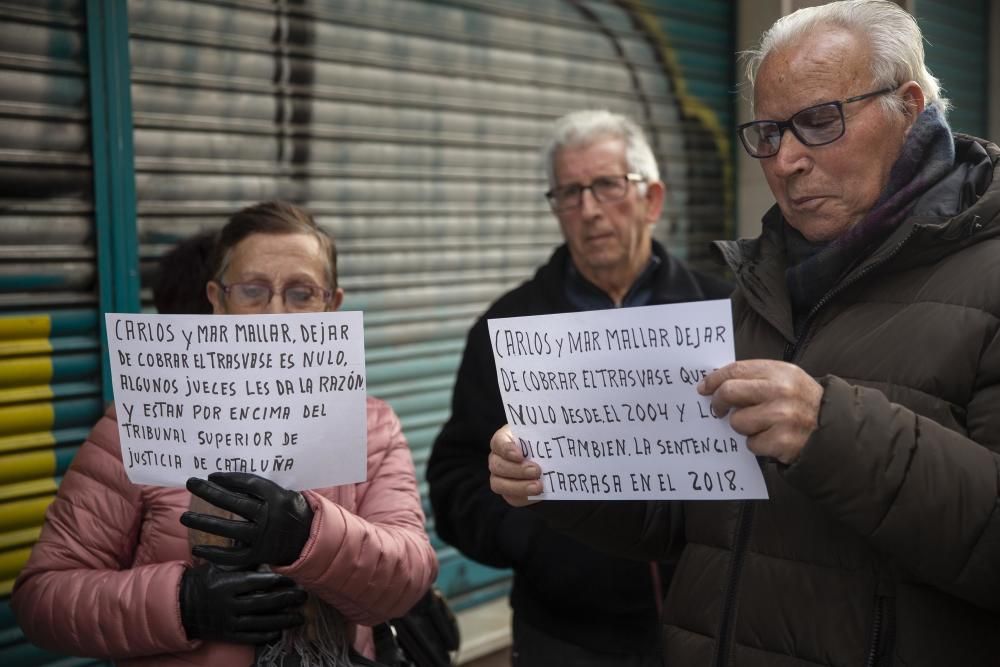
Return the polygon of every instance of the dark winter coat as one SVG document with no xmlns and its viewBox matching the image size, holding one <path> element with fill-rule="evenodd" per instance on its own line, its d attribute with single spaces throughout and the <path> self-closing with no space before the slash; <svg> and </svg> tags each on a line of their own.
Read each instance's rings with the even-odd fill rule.
<svg viewBox="0 0 1000 667">
<path fill-rule="evenodd" d="M 512 508 L 490 491 L 486 463 L 491 435 L 506 422 L 496 378 L 496 370 L 489 341 L 487 319 L 576 311 L 564 295 L 568 250 L 562 245 L 530 280 L 501 297 L 471 328 L 455 385 L 451 416 L 436 440 L 426 473 L 437 534 L 471 559 L 498 568 L 514 568 L 514 582 L 510 600 L 515 613 L 533 627 L 549 635 L 595 651 L 618 653 L 639 651 L 656 643 L 656 597 L 649 563 L 605 555 L 553 531 L 533 512 Z M 654 241 L 653 250 L 662 262 L 653 276 L 653 304 L 729 297 L 732 287 L 724 281 L 689 270 Z"/>
<path fill-rule="evenodd" d="M 645 559 L 681 553 L 664 611 L 666 665 L 763 667 L 1000 665 L 1000 171 L 1000 147 L 956 134 L 956 170 L 918 202 L 913 215 L 818 303 L 798 340 L 794 336 L 785 280 L 781 235 L 772 210 L 760 239 L 719 244 L 739 283 L 733 304 L 738 358 L 784 359 L 795 363 L 819 380 L 825 389 L 817 428 L 792 466 L 762 462 L 770 499 L 750 502 L 540 503 L 536 511 L 582 539 Z"/>
</svg>

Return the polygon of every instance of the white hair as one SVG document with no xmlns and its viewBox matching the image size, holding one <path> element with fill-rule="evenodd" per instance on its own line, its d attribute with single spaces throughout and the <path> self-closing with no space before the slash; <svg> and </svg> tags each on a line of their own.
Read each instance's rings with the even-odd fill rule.
<svg viewBox="0 0 1000 667">
<path fill-rule="evenodd" d="M 565 115 L 556 120 L 551 132 L 550 139 L 543 152 L 543 158 L 550 188 L 556 186 L 554 166 L 555 155 L 561 148 L 587 146 L 605 138 L 617 138 L 625 141 L 625 157 L 628 170 L 642 176 L 646 183 L 658 181 L 660 177 L 657 162 L 642 130 L 634 121 L 623 115 L 604 110 L 580 110 Z M 641 195 L 645 193 L 645 183 L 639 183 L 637 189 Z"/>
<path fill-rule="evenodd" d="M 836 27 L 866 37 L 871 48 L 871 70 L 874 88 L 897 86 L 911 80 L 915 81 L 923 91 L 926 106 L 935 106 L 944 118 L 951 103 L 941 95 L 941 85 L 924 64 L 923 36 L 916 20 L 907 12 L 890 0 L 843 0 L 819 6 L 804 8 L 779 19 L 762 36 L 758 47 L 741 53 L 746 65 L 746 76 L 752 91 L 760 67 L 768 54 L 789 44 L 815 29 L 822 27 Z M 905 103 L 899 96 L 880 96 L 879 101 L 887 112 L 905 112 Z"/>
</svg>

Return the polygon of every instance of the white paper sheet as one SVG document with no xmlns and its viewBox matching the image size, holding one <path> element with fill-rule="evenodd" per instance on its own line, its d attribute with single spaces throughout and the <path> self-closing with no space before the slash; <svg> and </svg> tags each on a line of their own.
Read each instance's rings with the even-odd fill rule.
<svg viewBox="0 0 1000 667">
<path fill-rule="evenodd" d="M 746 439 L 731 428 L 727 419 L 711 415 L 709 398 L 698 395 L 695 386 L 707 373 L 734 360 L 730 300 L 719 300 L 667 305 L 490 320 L 488 324 L 507 420 L 523 452 L 543 469 L 544 499 L 746 499 L 767 497 L 766 487 L 756 459 L 746 447 Z"/>
<path fill-rule="evenodd" d="M 106 314 L 112 380 L 125 470 L 134 483 L 182 487 L 189 476 L 205 477 L 212 472 L 249 471 L 296 490 L 363 481 L 366 477 L 367 425 L 363 319 L 360 312 L 233 316 Z"/>
</svg>

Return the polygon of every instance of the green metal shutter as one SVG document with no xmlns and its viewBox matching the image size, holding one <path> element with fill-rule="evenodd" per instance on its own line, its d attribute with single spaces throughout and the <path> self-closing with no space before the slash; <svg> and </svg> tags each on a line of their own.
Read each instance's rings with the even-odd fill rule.
<svg viewBox="0 0 1000 667">
<path fill-rule="evenodd" d="M 939 78 L 944 88 L 944 95 L 952 101 L 953 108 L 948 115 L 953 130 L 985 138 L 988 133 L 988 85 L 990 68 L 1000 65 L 989 62 L 989 13 L 999 8 L 988 0 L 914 0 L 913 13 L 917 18 L 925 37 L 926 63 L 933 74 Z"/>
<path fill-rule="evenodd" d="M 10 611 L 8 598 L 14 579 L 29 555 L 59 480 L 101 410 L 95 253 L 93 242 L 93 216 L 84 19 L 82 2 L 53 0 L 42 4 L 0 2 L 0 211 L 0 665 L 39 664 L 51 656 L 24 642 Z"/>
<path fill-rule="evenodd" d="M 628 113 L 645 125 L 671 186 L 670 205 L 658 235 L 695 264 L 704 262 L 703 240 L 728 235 L 731 164 L 728 151 L 731 9 L 726 2 L 400 2 L 360 1 L 323 3 L 130 2 L 140 247 L 146 270 L 170 243 L 202 227 L 217 227 L 237 207 L 272 196 L 307 204 L 339 238 L 349 307 L 366 310 L 372 393 L 389 399 L 403 418 L 421 476 L 430 443 L 447 413 L 452 378 L 467 327 L 496 295 L 528 276 L 559 240 L 557 227 L 542 203 L 538 148 L 551 119 L 571 109 L 601 106 Z M 4 175 L 0 213 L 0 563 L 0 664 L 41 664 L 48 655 L 23 642 L 5 601 L 63 471 L 100 411 L 97 276 L 82 1 L 52 0 L 40 6 L 0 1 L 0 81 L 6 94 L 0 104 L 0 172 Z M 469 563 L 441 544 L 442 585 L 463 606 L 505 591 L 507 574 Z"/>
<path fill-rule="evenodd" d="M 732 140 L 735 131 L 734 82 L 735 17 L 733 5 L 729 0 L 652 0 L 645 2 L 627 2 L 631 15 L 639 22 L 668 79 L 680 118 L 678 150 L 657 154 L 672 203 L 666 214 L 667 225 L 661 225 L 658 236 L 671 250 L 695 267 L 712 272 L 719 268 L 708 252 L 711 241 L 735 236 L 734 207 L 735 196 Z"/>
<path fill-rule="evenodd" d="M 697 262 L 705 261 L 707 239 L 725 236 L 730 213 L 727 91 L 731 82 L 730 9 L 725 2 L 655 4 L 521 0 L 432 2 L 375 0 L 286 3 L 165 0 L 132 0 L 129 4 L 140 252 L 147 270 L 170 243 L 203 228 L 216 228 L 237 208 L 267 198 L 282 197 L 306 205 L 337 238 L 346 309 L 364 310 L 370 393 L 389 401 L 400 415 L 421 479 L 432 440 L 448 414 L 453 379 L 469 325 L 497 295 L 530 276 L 562 238 L 541 194 L 546 189 L 538 152 L 551 121 L 568 110 L 600 106 L 627 113 L 644 123 L 670 181 L 670 247 Z M 506 592 L 508 574 L 471 563 L 434 538 L 443 564 L 439 583 L 459 608 Z M 682 47 L 671 46 L 662 27 L 683 34 Z M 688 68 L 697 74 L 686 89 L 679 73 Z"/>
</svg>

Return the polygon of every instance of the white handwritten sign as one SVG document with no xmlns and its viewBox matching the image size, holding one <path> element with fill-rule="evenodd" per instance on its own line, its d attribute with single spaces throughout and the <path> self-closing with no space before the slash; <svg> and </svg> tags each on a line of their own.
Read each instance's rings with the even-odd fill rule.
<svg viewBox="0 0 1000 667">
<path fill-rule="evenodd" d="M 732 430 L 727 419 L 712 416 L 709 398 L 698 395 L 695 386 L 709 372 L 734 360 L 730 301 L 714 301 L 490 320 L 488 324 L 507 420 L 523 453 L 543 468 L 543 499 L 704 499 L 767 498 L 766 486 L 753 454 L 746 447 L 745 437 Z"/>
<path fill-rule="evenodd" d="M 182 487 L 189 476 L 205 477 L 212 472 L 253 472 L 294 490 L 365 481 L 367 453 L 366 387 L 363 322 L 360 311 L 285 315 L 230 316 L 106 314 L 110 363 L 123 460 L 128 477 L 135 483 Z"/>
</svg>

